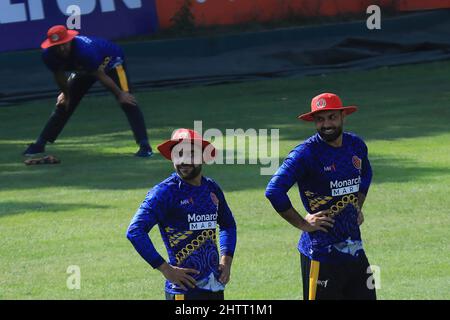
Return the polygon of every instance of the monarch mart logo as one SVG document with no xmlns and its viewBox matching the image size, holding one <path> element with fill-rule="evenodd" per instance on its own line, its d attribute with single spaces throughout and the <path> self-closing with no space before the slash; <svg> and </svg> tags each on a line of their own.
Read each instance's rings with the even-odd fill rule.
<svg viewBox="0 0 450 320">
<path fill-rule="evenodd" d="M 345 195 L 357 192 L 359 191 L 359 185 L 361 182 L 361 178 L 359 175 L 357 178 L 340 181 L 336 180 L 330 182 L 330 187 L 332 195 L 333 196 L 338 196 Z"/>
<path fill-rule="evenodd" d="M 216 227 L 217 213 L 215 214 L 206 214 L 200 215 L 193 213 L 195 214 L 188 214 L 189 231 L 190 230 L 198 230 L 211 229 L 215 229 Z"/>
<path fill-rule="evenodd" d="M 47 7 L 50 1 L 46 0 L 44 5 L 44 0 L 26 0 L 18 1 L 4 0 L 0 0 L 0 24 L 13 23 L 40 20 L 44 20 L 46 17 L 45 7 Z M 87 15 L 92 13 L 99 5 L 102 13 L 116 11 L 116 4 L 121 2 L 129 9 L 137 9 L 142 8 L 142 0 L 55 0 L 57 7 L 63 15 Z"/>
</svg>

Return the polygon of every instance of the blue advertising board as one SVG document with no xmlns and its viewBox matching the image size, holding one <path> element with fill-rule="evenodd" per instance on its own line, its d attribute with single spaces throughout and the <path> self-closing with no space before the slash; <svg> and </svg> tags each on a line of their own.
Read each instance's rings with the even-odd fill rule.
<svg viewBox="0 0 450 320">
<path fill-rule="evenodd" d="M 0 0 L 0 52 L 39 48 L 41 43 L 46 37 L 47 30 L 52 26 L 57 24 L 66 25 L 73 29 L 78 29 L 81 34 L 113 39 L 142 34 L 149 34 L 155 32 L 158 27 L 158 21 L 155 0 Z M 79 21 L 79 25 L 73 24 Z"/>
</svg>

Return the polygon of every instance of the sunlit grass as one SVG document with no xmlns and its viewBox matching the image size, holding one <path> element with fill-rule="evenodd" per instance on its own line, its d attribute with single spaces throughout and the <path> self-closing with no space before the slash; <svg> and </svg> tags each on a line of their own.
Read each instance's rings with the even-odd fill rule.
<svg viewBox="0 0 450 320">
<path fill-rule="evenodd" d="M 450 279 L 449 245 L 450 137 L 448 126 L 450 98 L 448 84 L 449 62 L 337 74 L 330 76 L 263 81 L 233 85 L 137 93 L 149 127 L 153 147 L 169 137 L 174 128 L 192 127 L 194 120 L 203 120 L 203 128 L 217 128 L 223 131 L 227 128 L 280 128 L 280 160 L 293 148 L 314 132 L 312 126 L 296 121 L 297 114 L 308 110 L 310 98 L 322 91 L 338 92 L 345 103 L 358 105 L 361 110 L 347 119 L 346 128 L 364 137 L 368 145 L 374 172 L 373 183 L 364 208 L 366 220 L 362 228 L 364 242 L 370 262 L 381 267 L 381 287 L 377 296 L 382 299 L 448 299 Z M 62 159 L 61 165 L 26 167 L 20 154 L 39 132 L 51 111 L 54 101 L 41 101 L 0 109 L 0 299 L 163 299 L 163 276 L 143 261 L 124 237 L 128 223 L 148 190 L 172 172 L 172 165 L 158 154 L 151 159 L 138 159 L 131 156 L 137 149 L 123 113 L 111 97 L 86 97 L 56 144 L 48 146 L 47 151 Z M 296 249 L 299 233 L 278 216 L 263 195 L 270 176 L 261 176 L 259 165 L 214 165 L 205 167 L 205 174 L 215 179 L 222 187 L 238 224 L 238 244 L 226 297 L 232 299 L 299 299 L 301 295 L 299 256 Z M 67 290 L 67 267 L 76 264 L 81 268 L 81 290 Z M 156 227 L 150 234 L 160 252 L 166 255 Z M 294 187 L 289 194 L 296 208 L 303 212 L 297 191 Z"/>
</svg>

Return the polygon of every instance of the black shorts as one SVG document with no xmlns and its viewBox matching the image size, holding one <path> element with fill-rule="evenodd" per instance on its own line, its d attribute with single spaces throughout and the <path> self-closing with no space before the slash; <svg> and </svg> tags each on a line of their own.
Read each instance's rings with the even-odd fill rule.
<svg viewBox="0 0 450 320">
<path fill-rule="evenodd" d="M 357 260 L 337 264 L 323 263 L 311 260 L 306 256 L 301 253 L 301 270 L 303 286 L 303 294 L 304 300 L 376 300 L 376 291 L 372 284 L 372 273 L 369 267 L 370 265 L 365 254 L 360 255 Z"/>
<path fill-rule="evenodd" d="M 224 291 L 213 292 L 204 290 L 185 294 L 172 294 L 165 292 L 166 300 L 224 300 Z"/>
</svg>

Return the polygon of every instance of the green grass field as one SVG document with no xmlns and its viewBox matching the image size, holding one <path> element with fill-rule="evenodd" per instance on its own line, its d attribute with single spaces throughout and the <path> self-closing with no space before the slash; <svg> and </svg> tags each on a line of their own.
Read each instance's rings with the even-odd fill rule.
<svg viewBox="0 0 450 320">
<path fill-rule="evenodd" d="M 293 147 L 315 132 L 312 126 L 296 120 L 296 115 L 308 110 L 311 97 L 323 91 L 338 92 L 346 103 L 359 105 L 361 110 L 347 119 L 346 130 L 355 132 L 366 139 L 374 172 L 373 183 L 365 204 L 365 222 L 362 229 L 366 250 L 371 263 L 381 267 L 381 288 L 378 292 L 379 299 L 449 299 L 450 271 L 449 246 L 450 208 L 450 133 L 449 126 L 450 91 L 449 80 L 450 62 L 435 63 L 313 77 L 264 81 L 232 85 L 136 93 L 145 114 L 153 147 L 170 136 L 176 127 L 193 127 L 193 120 L 202 120 L 205 128 L 280 128 L 280 158 L 284 157 Z M 62 158 L 62 165 L 25 167 L 21 153 L 40 131 L 53 107 L 54 100 L 40 101 L 0 109 L 0 299 L 163 299 L 163 277 L 142 260 L 125 237 L 126 228 L 148 189 L 173 172 L 171 164 L 158 153 L 151 159 L 136 159 L 131 154 L 137 150 L 124 116 L 112 97 L 86 97 L 56 144 L 48 146 L 47 152 Z M 264 196 L 264 189 L 270 177 L 259 175 L 259 165 L 215 165 L 204 167 L 204 173 L 214 178 L 222 187 L 238 224 L 238 244 L 232 271 L 232 279 L 225 294 L 228 299 L 301 299 L 299 256 L 296 249 L 299 233 L 278 216 Z M 67 267 L 76 264 L 81 268 L 81 290 L 70 290 L 66 288 Z M 160 252 L 165 252 L 156 227 L 150 233 Z M 304 212 L 295 186 L 291 191 L 291 198 L 297 208 Z"/>
</svg>

